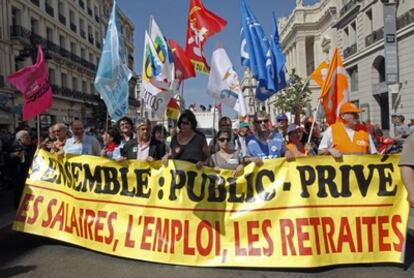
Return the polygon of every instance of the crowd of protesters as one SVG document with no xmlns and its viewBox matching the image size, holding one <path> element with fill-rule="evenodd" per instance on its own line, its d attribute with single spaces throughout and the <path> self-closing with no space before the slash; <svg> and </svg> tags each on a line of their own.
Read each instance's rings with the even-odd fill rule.
<svg viewBox="0 0 414 278">
<path fill-rule="evenodd" d="M 246 165 L 254 162 L 259 168 L 266 159 L 285 157 L 289 161 L 301 156 L 330 155 L 337 159 L 344 154 L 375 154 L 382 134 L 378 128 L 369 122 L 359 123 L 360 109 L 351 103 L 346 103 L 340 110 L 340 121 L 324 130 L 310 117 L 305 117 L 300 124 L 290 123 L 286 114 L 281 114 L 276 117 L 276 125 L 272 126 L 270 117 L 264 110 L 255 114 L 252 122 L 241 121 L 235 129 L 229 117 L 220 118 L 218 124 L 219 128 L 213 140 L 208 145 L 205 135 L 198 130 L 196 117 L 190 109 L 182 112 L 177 122 L 177 127 L 172 127 L 168 132 L 163 125 L 154 125 L 147 119 L 141 119 L 136 125 L 129 117 L 124 117 L 101 135 L 87 133 L 82 122 L 78 120 L 73 121 L 69 127 L 62 123 L 54 123 L 37 143 L 37 135 L 31 130 L 22 129 L 16 133 L 13 141 L 7 134 L 3 134 L 0 141 L 2 171 L 8 173 L 9 183 L 12 183 L 15 190 L 16 205 L 23 189 L 27 173 L 37 146 L 58 155 L 71 154 L 85 154 L 104 157 L 118 161 L 132 159 L 150 162 L 161 159 L 164 165 L 168 165 L 170 159 L 182 160 L 194 163 L 199 170 L 206 165 L 216 170 L 231 169 L 236 177 L 242 174 Z M 414 132 L 414 125 L 404 125 L 404 116 L 394 116 L 395 139 L 401 142 Z"/>
</svg>

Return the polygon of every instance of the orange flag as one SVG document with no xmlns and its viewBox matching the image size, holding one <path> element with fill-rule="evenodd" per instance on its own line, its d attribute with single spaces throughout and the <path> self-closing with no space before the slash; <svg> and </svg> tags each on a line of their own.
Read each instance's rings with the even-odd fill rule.
<svg viewBox="0 0 414 278">
<path fill-rule="evenodd" d="M 350 79 L 348 74 L 346 70 L 343 66 L 342 60 L 340 56 L 337 47 L 334 51 L 329 68 L 327 76 L 323 84 L 322 89 L 320 100 L 324 109 L 327 123 L 330 125 L 336 122 L 338 118 L 340 109 L 342 105 L 350 100 Z"/>
<path fill-rule="evenodd" d="M 312 71 L 311 78 L 322 88 L 324 81 L 326 77 L 329 66 L 324 60 L 313 72 Z"/>
</svg>

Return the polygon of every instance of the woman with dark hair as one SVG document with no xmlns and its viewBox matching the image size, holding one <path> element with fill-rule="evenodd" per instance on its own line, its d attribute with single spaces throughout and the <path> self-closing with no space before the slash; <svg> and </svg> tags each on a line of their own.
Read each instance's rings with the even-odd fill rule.
<svg viewBox="0 0 414 278">
<path fill-rule="evenodd" d="M 121 134 L 117 128 L 113 128 L 106 132 L 102 136 L 104 144 L 104 147 L 101 152 L 101 156 L 116 160 L 120 157 L 120 145 L 122 138 Z"/>
<path fill-rule="evenodd" d="M 207 161 L 207 165 L 214 168 L 217 172 L 220 168 L 227 169 L 234 169 L 233 175 L 238 176 L 242 174 L 244 169 L 243 160 L 240 150 L 235 150 L 230 146 L 232 135 L 231 129 L 220 129 L 215 139 L 218 145 L 219 149 L 218 151 L 210 156 Z"/>
<path fill-rule="evenodd" d="M 180 116 L 178 120 L 177 125 L 180 131 L 172 138 L 170 148 L 170 153 L 163 157 L 163 161 L 166 166 L 169 158 L 180 160 L 188 161 L 196 164 L 199 169 L 204 165 L 204 161 L 209 157 L 209 151 L 206 139 L 205 137 L 196 131 L 197 123 L 195 115 L 189 110 L 185 110 Z"/>
</svg>

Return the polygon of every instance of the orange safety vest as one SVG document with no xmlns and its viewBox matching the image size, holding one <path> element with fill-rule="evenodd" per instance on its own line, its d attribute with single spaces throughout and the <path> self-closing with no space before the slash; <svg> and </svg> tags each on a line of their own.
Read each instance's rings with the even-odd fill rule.
<svg viewBox="0 0 414 278">
<path fill-rule="evenodd" d="M 301 152 L 293 143 L 289 143 L 287 144 L 286 145 L 286 149 L 290 151 L 295 157 L 300 156 L 307 156 L 306 151 L 305 152 Z"/>
<path fill-rule="evenodd" d="M 359 124 L 355 127 L 355 131 L 354 136 L 352 142 L 350 139 L 342 122 L 338 122 L 332 125 L 331 124 L 333 139 L 333 147 L 342 153 L 349 154 L 353 153 L 360 154 L 367 154 L 369 150 L 369 135 L 364 126 Z"/>
</svg>

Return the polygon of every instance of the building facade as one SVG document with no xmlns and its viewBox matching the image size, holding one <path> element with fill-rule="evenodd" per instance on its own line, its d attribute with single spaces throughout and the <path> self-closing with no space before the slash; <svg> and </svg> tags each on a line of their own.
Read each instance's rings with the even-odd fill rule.
<svg viewBox="0 0 414 278">
<path fill-rule="evenodd" d="M 20 123 L 22 102 L 21 93 L 17 92 L 5 81 L 5 77 L 23 67 L 32 64 L 36 55 L 36 45 L 42 45 L 46 56 L 49 70 L 49 81 L 53 89 L 53 106 L 41 116 L 41 126 L 47 126 L 54 122 L 63 122 L 68 124 L 76 118 L 82 120 L 87 126 L 94 126 L 95 116 L 98 106 L 102 106 L 102 102 L 94 87 L 94 81 L 102 47 L 103 38 L 111 11 L 112 1 L 108 0 L 74 0 L 70 1 L 56 0 L 0 0 L 0 105 L 0 127 L 12 130 Z M 120 16 L 124 40 L 130 69 L 134 70 L 133 24 L 121 11 Z M 130 82 L 130 116 L 134 117 L 137 113 L 139 103 L 136 99 L 136 77 Z"/>
<path fill-rule="evenodd" d="M 399 81 L 397 92 L 391 92 L 386 79 L 386 60 L 384 46 L 384 6 L 383 1 L 375 0 L 365 0 L 361 1 L 347 0 L 338 2 L 339 15 L 335 26 L 337 30 L 338 46 L 344 59 L 344 65 L 351 77 L 351 100 L 365 110 L 360 120 L 369 120 L 375 124 L 379 124 L 383 130 L 393 131 L 390 119 L 393 114 L 404 115 L 407 119 L 414 118 L 414 55 L 412 48 L 414 41 L 414 1 L 404 0 L 399 0 L 396 10 L 396 35 L 398 59 Z M 394 2 L 389 0 L 387 2 Z"/>
</svg>

